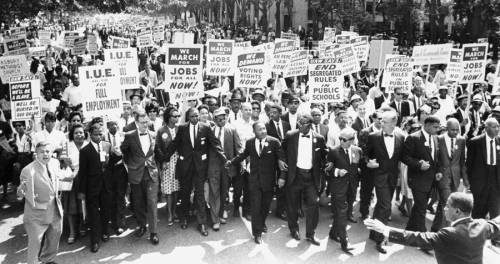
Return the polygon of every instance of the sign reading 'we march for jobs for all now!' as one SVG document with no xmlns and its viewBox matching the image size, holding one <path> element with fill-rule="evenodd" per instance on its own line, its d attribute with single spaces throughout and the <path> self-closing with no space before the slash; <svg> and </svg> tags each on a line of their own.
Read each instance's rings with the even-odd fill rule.
<svg viewBox="0 0 500 264">
<path fill-rule="evenodd" d="M 471 44 L 464 44 L 462 51 L 462 70 L 463 70 L 460 82 L 461 84 L 466 83 L 475 83 L 483 81 L 484 79 L 486 63 L 488 47 L 488 43 L 475 43 Z"/>
<path fill-rule="evenodd" d="M 207 41 L 207 57 L 206 74 L 210 76 L 225 76 L 234 75 L 235 62 L 234 58 L 233 53 L 234 40 L 227 40 L 211 39 Z"/>
<path fill-rule="evenodd" d="M 166 60 L 167 64 L 165 87 L 166 92 L 168 92 L 172 102 L 182 102 L 187 100 L 196 99 L 202 96 L 204 88 L 203 86 L 202 67 L 202 57 L 203 45 L 184 45 L 171 45 L 167 46 Z"/>
</svg>

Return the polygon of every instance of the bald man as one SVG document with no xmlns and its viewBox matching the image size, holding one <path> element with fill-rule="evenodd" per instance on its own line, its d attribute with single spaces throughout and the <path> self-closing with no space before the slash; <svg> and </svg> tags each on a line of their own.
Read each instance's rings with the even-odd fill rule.
<svg viewBox="0 0 500 264">
<path fill-rule="evenodd" d="M 474 206 L 472 213 L 472 218 L 485 218 L 489 212 L 490 219 L 500 215 L 500 169 L 498 169 L 499 163 L 498 157 L 500 157 L 500 142 L 498 137 L 499 127 L 498 121 L 494 118 L 488 118 L 485 122 L 485 133 L 470 140 L 467 150 L 467 159 L 466 163 L 467 171 L 467 175 L 469 176 L 470 188 L 474 198 Z M 500 240 L 492 240 L 492 244 L 499 245 Z"/>
<path fill-rule="evenodd" d="M 441 179 L 437 180 L 437 189 L 439 193 L 439 202 L 431 230 L 432 232 L 436 232 L 445 226 L 445 219 L 443 209 L 451 192 L 456 192 L 462 179 L 464 185 L 467 187 L 469 186 L 465 164 L 465 148 L 466 142 L 464 137 L 460 135 L 460 124 L 458 120 L 454 118 L 447 119 L 446 127 L 447 131 L 438 137 L 438 152 L 439 166 L 438 171 L 440 171 L 442 175 Z"/>
</svg>

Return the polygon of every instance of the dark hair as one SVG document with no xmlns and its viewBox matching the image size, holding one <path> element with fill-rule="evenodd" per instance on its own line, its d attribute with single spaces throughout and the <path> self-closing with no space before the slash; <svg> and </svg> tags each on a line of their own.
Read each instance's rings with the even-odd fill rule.
<svg viewBox="0 0 500 264">
<path fill-rule="evenodd" d="M 156 112 L 158 115 L 159 111 L 158 106 L 157 108 L 154 104 L 150 103 L 146 105 L 145 110 L 147 114 L 151 113 L 152 112 Z"/>
<path fill-rule="evenodd" d="M 450 206 L 454 208 L 458 208 L 461 211 L 466 214 L 470 214 L 472 212 L 473 204 L 473 197 L 469 194 L 464 193 L 460 192 L 454 192 L 449 195 Z"/>
<path fill-rule="evenodd" d="M 97 129 L 100 129 L 101 127 L 101 125 L 97 123 L 95 123 L 91 125 L 89 129 L 89 134 L 92 134 L 93 131 Z"/>
<path fill-rule="evenodd" d="M 253 123 L 252 127 L 255 132 L 255 127 L 259 124 L 264 125 L 265 127 L 265 123 L 261 121 L 257 121 Z"/>
<path fill-rule="evenodd" d="M 259 102 L 255 100 L 254 100 L 250 102 L 252 103 L 251 104 L 253 108 L 253 105 L 257 105 L 261 111 L 261 106 Z"/>
<path fill-rule="evenodd" d="M 168 124 L 170 119 L 172 116 L 172 112 L 174 111 L 178 111 L 178 109 L 176 107 L 170 106 L 163 112 L 163 119 L 166 125 L 167 124 Z"/>
<path fill-rule="evenodd" d="M 267 80 L 267 87 L 270 87 L 274 82 L 275 84 L 275 80 L 272 78 L 271 78 Z"/>
<path fill-rule="evenodd" d="M 51 112 L 47 112 L 44 118 L 45 122 L 49 121 L 54 122 L 56 122 L 56 117 L 55 113 Z"/>
<path fill-rule="evenodd" d="M 74 111 L 70 113 L 68 119 L 68 121 L 72 122 L 70 121 L 74 118 L 72 117 L 79 116 L 81 121 L 82 123 L 83 121 L 83 117 L 81 113 L 82 112 Z"/>
<path fill-rule="evenodd" d="M 197 107 L 198 111 L 201 111 L 203 109 L 207 109 L 205 110 L 209 111 L 209 107 L 205 104 L 203 104 Z"/>
<path fill-rule="evenodd" d="M 273 108 L 277 109 L 279 113 L 282 113 L 282 108 L 279 104 L 275 103 L 270 103 L 269 106 L 270 109 Z"/>
<path fill-rule="evenodd" d="M 90 123 L 90 126 L 94 126 L 93 125 L 98 123 L 103 122 L 103 118 L 101 117 L 96 117 L 92 119 Z"/>
<path fill-rule="evenodd" d="M 440 119 L 435 116 L 428 116 L 424 121 L 424 125 L 433 124 L 440 124 Z"/>
<path fill-rule="evenodd" d="M 74 139 L 74 133 L 77 128 L 81 128 L 84 129 L 84 126 L 81 124 L 76 124 L 72 126 L 71 127 L 69 131 L 68 137 L 69 141 L 73 141 Z M 85 135 L 85 132 L 84 133 Z"/>
</svg>

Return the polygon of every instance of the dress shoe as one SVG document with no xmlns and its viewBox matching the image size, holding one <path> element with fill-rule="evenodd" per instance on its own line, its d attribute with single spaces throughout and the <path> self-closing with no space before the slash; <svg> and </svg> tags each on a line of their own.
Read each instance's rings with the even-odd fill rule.
<svg viewBox="0 0 500 264">
<path fill-rule="evenodd" d="M 157 234 L 155 233 L 151 233 L 150 236 L 150 240 L 153 245 L 157 245 L 159 242 L 159 238 Z"/>
<path fill-rule="evenodd" d="M 296 240 L 299 241 L 300 241 L 300 236 L 298 231 L 295 231 L 291 232 L 291 237 Z"/>
<path fill-rule="evenodd" d="M 354 249 L 351 247 L 350 246 L 347 239 L 345 240 L 344 240 L 340 242 L 342 251 L 344 251 L 346 253 L 351 254 L 351 252 L 350 251 Z"/>
<path fill-rule="evenodd" d="M 145 226 L 143 226 L 139 227 L 137 230 L 136 228 L 135 236 L 137 237 L 141 237 L 145 234 L 147 230 Z"/>
<path fill-rule="evenodd" d="M 183 220 L 181 223 L 181 229 L 187 229 L 188 225 L 188 224 L 187 220 Z"/>
<path fill-rule="evenodd" d="M 99 244 L 97 243 L 93 243 L 91 246 L 91 252 L 94 253 L 98 252 L 99 248 Z"/>
<path fill-rule="evenodd" d="M 357 223 L 357 219 L 356 221 L 355 219 L 352 215 L 348 217 L 348 221 L 352 223 Z"/>
<path fill-rule="evenodd" d="M 261 244 L 263 243 L 261 235 L 258 235 L 254 237 L 254 242 L 257 244 Z"/>
<path fill-rule="evenodd" d="M 220 223 L 215 223 L 214 225 L 213 223 L 212 229 L 217 232 L 218 231 L 220 230 Z"/>
<path fill-rule="evenodd" d="M 388 253 L 387 252 L 386 250 L 382 245 L 382 243 L 377 243 L 376 246 L 376 250 L 381 253 L 384 254 Z"/>
<path fill-rule="evenodd" d="M 73 244 L 75 241 L 75 235 L 70 235 L 67 240 L 68 245 L 69 244 Z"/>
<path fill-rule="evenodd" d="M 268 229 L 266 225 L 263 226 L 263 231 L 262 229 L 263 233 L 267 233 L 268 231 Z"/>
<path fill-rule="evenodd" d="M 287 221 L 287 215 L 284 211 L 283 213 L 276 214 L 276 216 L 284 221 Z"/>
<path fill-rule="evenodd" d="M 428 205 L 427 208 L 427 210 L 431 213 L 429 214 L 433 214 L 434 216 L 435 212 L 435 211 L 432 205 Z"/>
<path fill-rule="evenodd" d="M 167 221 L 167 225 L 170 226 L 172 226 L 174 224 L 173 217 L 168 217 Z"/>
<path fill-rule="evenodd" d="M 222 216 L 223 219 L 227 219 L 228 218 L 228 214 L 227 210 L 224 210 Z"/>
<path fill-rule="evenodd" d="M 335 236 L 334 235 L 330 233 L 329 236 L 330 239 L 336 242 L 340 242 L 340 241 L 339 237 Z"/>
<path fill-rule="evenodd" d="M 398 208 L 401 213 L 402 216 L 407 217 L 408 217 L 408 213 L 406 209 L 402 206 L 399 206 Z"/>
<path fill-rule="evenodd" d="M 102 234 L 101 239 L 104 243 L 105 242 L 109 241 L 110 238 L 108 234 Z"/>
<path fill-rule="evenodd" d="M 308 241 L 312 244 L 316 246 L 319 246 L 320 244 L 320 242 L 313 236 L 307 236 L 306 239 Z"/>
<path fill-rule="evenodd" d="M 221 224 L 226 224 L 227 222 L 227 218 L 220 218 L 219 220 Z"/>
<path fill-rule="evenodd" d="M 420 251 L 426 254 L 431 256 L 433 255 L 431 251 L 433 250 L 430 248 L 419 248 Z"/>
<path fill-rule="evenodd" d="M 124 229 L 120 227 L 121 228 L 117 228 L 115 231 L 116 235 L 118 235 L 118 236 L 122 234 L 124 231 Z"/>
<path fill-rule="evenodd" d="M 198 226 L 198 230 L 199 230 L 201 235 L 204 236 L 208 236 L 208 232 L 205 225 L 203 224 L 202 224 Z"/>
</svg>

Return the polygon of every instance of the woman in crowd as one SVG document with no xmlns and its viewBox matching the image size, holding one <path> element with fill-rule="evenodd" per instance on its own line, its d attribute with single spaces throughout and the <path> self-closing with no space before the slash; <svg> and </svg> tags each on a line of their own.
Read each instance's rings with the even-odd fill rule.
<svg viewBox="0 0 500 264">
<path fill-rule="evenodd" d="M 163 125 L 163 120 L 160 118 L 158 118 L 159 114 L 159 108 L 155 106 L 151 103 L 150 103 L 146 105 L 145 110 L 150 120 L 153 125 L 154 129 L 154 131 L 159 131 L 160 129 Z"/>
<path fill-rule="evenodd" d="M 62 192 L 62 202 L 64 213 L 67 219 L 69 230 L 69 235 L 67 241 L 68 244 L 74 244 L 76 237 L 76 230 L 77 224 L 80 224 L 80 234 L 81 236 L 85 235 L 85 230 L 83 229 L 84 223 L 81 217 L 82 211 L 81 203 L 77 199 L 78 182 L 79 156 L 80 149 L 89 143 L 86 140 L 86 135 L 82 124 L 75 124 L 70 126 L 69 135 L 69 140 L 66 144 L 65 148 L 67 152 L 67 156 L 62 155 L 62 161 L 68 163 L 73 172 L 71 178 L 64 179 L 64 181 L 72 182 L 70 189 Z"/>
<path fill-rule="evenodd" d="M 161 193 L 166 196 L 167 203 L 168 219 L 167 221 L 169 226 L 173 225 L 173 222 L 178 220 L 175 211 L 175 207 L 177 200 L 177 193 L 180 187 L 179 180 L 175 177 L 175 172 L 178 156 L 176 152 L 170 157 L 167 156 L 167 149 L 173 142 L 176 136 L 178 128 L 177 125 L 180 115 L 178 110 L 173 107 L 168 107 L 163 114 L 163 118 L 166 125 L 158 130 L 156 140 L 155 152 L 157 159 L 161 162 L 160 166 L 161 188 Z"/>
</svg>

